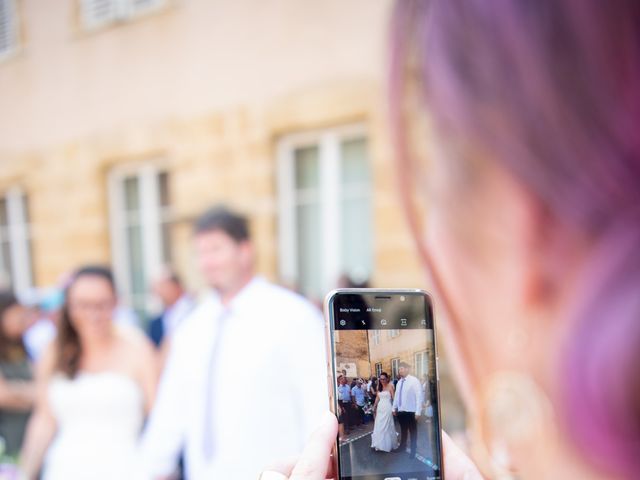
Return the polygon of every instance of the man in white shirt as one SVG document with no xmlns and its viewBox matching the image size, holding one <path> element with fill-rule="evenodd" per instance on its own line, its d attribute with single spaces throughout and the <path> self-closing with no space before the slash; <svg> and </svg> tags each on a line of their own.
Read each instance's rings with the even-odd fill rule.
<svg viewBox="0 0 640 480">
<path fill-rule="evenodd" d="M 396 391 L 393 402 L 393 414 L 398 417 L 401 429 L 401 439 L 400 444 L 397 450 L 403 451 L 406 448 L 407 434 L 410 434 L 410 456 L 415 456 L 417 445 L 417 420 L 420 416 L 423 402 L 422 387 L 419 380 L 410 374 L 410 365 L 405 362 L 401 362 L 399 366 L 399 373 L 400 379 L 397 384 Z"/>
<path fill-rule="evenodd" d="M 220 207 L 207 211 L 195 223 L 195 245 L 199 266 L 212 292 L 181 325 L 171 340 L 171 348 L 155 404 L 141 442 L 142 478 L 165 478 L 174 471 L 179 454 L 183 448 L 186 475 L 189 480 L 234 479 L 253 479 L 273 460 L 298 454 L 328 407 L 323 327 L 320 313 L 311 303 L 294 293 L 269 283 L 254 274 L 255 257 L 245 218 Z"/>
</svg>

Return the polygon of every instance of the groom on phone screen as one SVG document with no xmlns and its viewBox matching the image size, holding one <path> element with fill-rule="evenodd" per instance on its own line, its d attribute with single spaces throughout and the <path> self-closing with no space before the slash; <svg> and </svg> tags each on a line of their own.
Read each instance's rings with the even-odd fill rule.
<svg viewBox="0 0 640 480">
<path fill-rule="evenodd" d="M 412 457 L 416 454 L 417 442 L 417 419 L 420 415 L 421 407 L 423 403 L 422 392 L 422 388 L 419 380 L 410 374 L 411 366 L 405 362 L 401 362 L 399 366 L 399 373 L 400 379 L 397 384 L 396 389 L 396 394 L 393 401 L 393 415 L 397 416 L 401 429 L 401 441 L 397 450 L 401 451 L 406 448 L 407 434 L 410 434 L 410 454 Z"/>
</svg>

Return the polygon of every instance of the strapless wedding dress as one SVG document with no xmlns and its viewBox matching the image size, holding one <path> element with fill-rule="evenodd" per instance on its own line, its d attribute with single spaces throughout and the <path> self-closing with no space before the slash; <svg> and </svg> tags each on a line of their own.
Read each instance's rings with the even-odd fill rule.
<svg viewBox="0 0 640 480">
<path fill-rule="evenodd" d="M 372 434 L 372 442 L 371 447 L 384 452 L 389 452 L 398 446 L 398 435 L 395 428 L 394 419 L 392 411 L 391 393 L 387 391 L 383 391 L 378 393 L 379 398 L 377 407 L 373 433 Z"/>
<path fill-rule="evenodd" d="M 141 388 L 134 379 L 124 374 L 113 372 L 92 373 L 81 372 L 72 380 L 60 375 L 53 378 L 49 387 L 49 402 L 57 424 L 57 433 L 46 455 L 43 470 L 43 480 L 125 480 L 132 477 L 138 438 L 144 421 L 144 396 Z"/>
</svg>

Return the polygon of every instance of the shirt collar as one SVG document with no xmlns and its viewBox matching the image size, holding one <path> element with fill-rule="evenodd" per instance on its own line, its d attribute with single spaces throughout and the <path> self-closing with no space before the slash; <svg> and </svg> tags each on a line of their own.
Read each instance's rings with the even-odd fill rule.
<svg viewBox="0 0 640 480">
<path fill-rule="evenodd" d="M 213 297 L 220 308 L 223 309 L 236 311 L 244 305 L 255 301 L 255 297 L 253 297 L 253 292 L 257 289 L 267 283 L 262 276 L 255 275 L 231 300 L 227 306 L 223 308 L 219 293 L 213 291 Z"/>
</svg>

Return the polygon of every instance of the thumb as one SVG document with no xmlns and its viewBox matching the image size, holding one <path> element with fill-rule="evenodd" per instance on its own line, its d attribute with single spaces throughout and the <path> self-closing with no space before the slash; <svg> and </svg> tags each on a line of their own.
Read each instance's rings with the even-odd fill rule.
<svg viewBox="0 0 640 480">
<path fill-rule="evenodd" d="M 329 461 L 332 449 L 336 441 L 337 431 L 337 421 L 335 415 L 327 411 L 320 427 L 313 433 L 298 461 L 292 471 L 290 476 L 290 480 L 325 480 L 326 478 Z"/>
<path fill-rule="evenodd" d="M 444 431 L 442 431 L 443 449 L 444 456 L 445 478 L 453 480 L 483 480 L 483 478 L 475 465 L 472 461 L 453 441 Z"/>
</svg>

